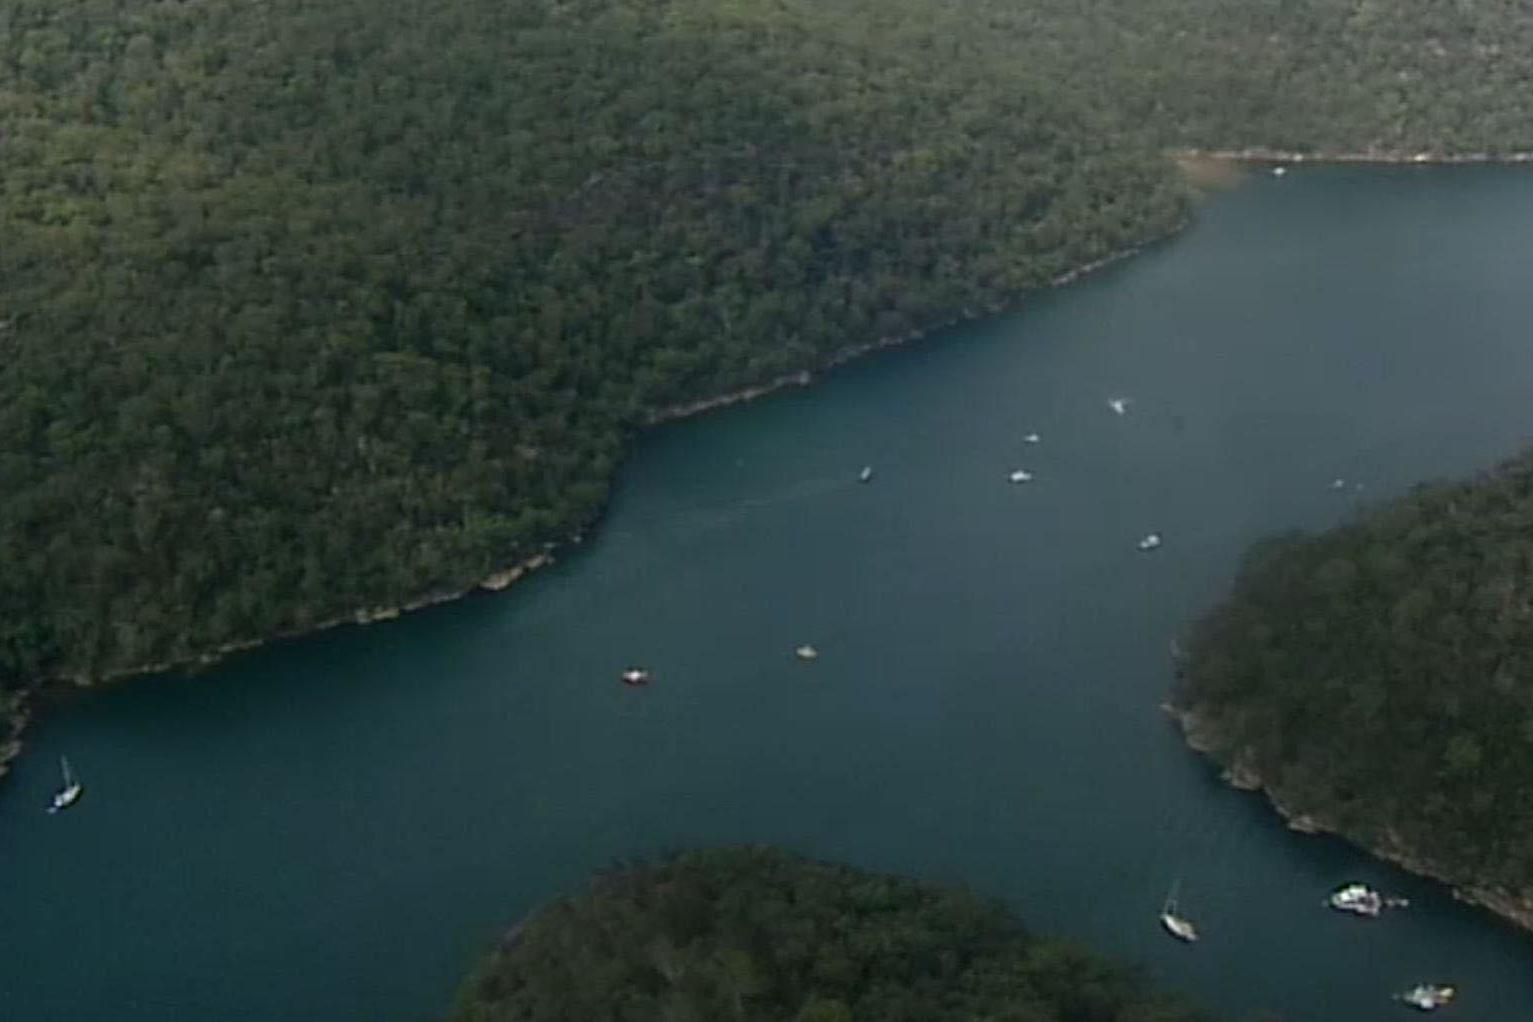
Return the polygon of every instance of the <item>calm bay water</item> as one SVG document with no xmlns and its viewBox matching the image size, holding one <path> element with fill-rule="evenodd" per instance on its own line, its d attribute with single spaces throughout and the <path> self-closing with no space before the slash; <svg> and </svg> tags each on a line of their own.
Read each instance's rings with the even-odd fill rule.
<svg viewBox="0 0 1533 1022">
<path fill-rule="evenodd" d="M 625 468 L 606 524 L 587 547 L 507 593 L 256 652 L 201 676 L 151 678 L 86 695 L 43 717 L 0 799 L 0 1019 L 422 1019 L 441 1011 L 464 968 L 513 920 L 610 861 L 700 843 L 771 841 L 820 857 L 968 885 L 1011 902 L 1035 928 L 1078 937 L 1202 998 L 1223 1019 L 1269 1009 L 1292 1021 L 1400 1018 L 1388 993 L 1421 979 L 1450 978 L 1465 988 L 1450 1016 L 1463 1022 L 1533 1017 L 1533 940 L 1335 841 L 1289 834 L 1257 798 L 1227 790 L 1156 710 L 1169 684 L 1167 640 L 1226 590 L 1245 544 L 1277 529 L 1324 526 L 1420 480 L 1483 468 L 1533 439 L 1533 177 L 1510 169 L 1299 169 L 1281 181 L 1260 176 L 1206 204 L 1195 226 L 1171 243 L 1073 287 L 1038 297 L 1025 312 L 846 369 L 818 387 L 656 432 Z M 1338 917 L 1319 907 L 1329 887 L 1355 878 L 1411 896 L 1415 907 L 1372 924 Z M 1206 939 L 1190 949 L 1165 939 L 1154 917 L 1173 877 Z M 89 785 L 80 807 L 56 819 L 40 812 L 66 752 Z M 637 692 L 615 682 L 627 662 L 651 665 L 657 682 Z M 1165 533 L 1165 548 L 1146 557 L 1134 545 L 1151 528 Z M 802 641 L 822 649 L 813 665 L 792 658 Z M 1013 467 L 1035 471 L 1035 483 L 1008 485 Z M 1104 402 L 1121 394 L 1133 400 L 1121 419 Z"/>
</svg>

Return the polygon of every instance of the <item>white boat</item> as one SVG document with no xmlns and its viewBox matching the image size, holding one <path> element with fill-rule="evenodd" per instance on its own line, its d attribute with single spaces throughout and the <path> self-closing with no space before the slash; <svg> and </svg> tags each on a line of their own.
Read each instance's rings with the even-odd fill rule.
<svg viewBox="0 0 1533 1022">
<path fill-rule="evenodd" d="M 1410 1006 L 1422 1011 L 1433 1011 L 1450 1003 L 1456 995 L 1456 988 L 1450 985 L 1428 984 L 1419 984 L 1404 992 L 1397 995 L 1398 999 Z"/>
<path fill-rule="evenodd" d="M 1378 892 L 1362 883 L 1349 883 L 1333 891 L 1326 903 L 1334 910 L 1371 918 L 1377 917 L 1384 906 L 1384 899 Z"/>
<path fill-rule="evenodd" d="M 1107 404 L 1115 414 L 1121 416 L 1126 414 L 1127 408 L 1130 402 L 1128 398 L 1115 397 L 1108 400 Z"/>
<path fill-rule="evenodd" d="M 1161 546 L 1163 541 L 1161 535 L 1156 532 L 1150 532 L 1137 543 L 1137 547 L 1140 551 L 1145 552 L 1156 550 Z"/>
<path fill-rule="evenodd" d="M 1272 176 L 1277 177 L 1282 177 L 1286 175 L 1287 169 L 1283 166 L 1276 166 L 1272 168 Z"/>
<path fill-rule="evenodd" d="M 646 685 L 653 679 L 650 670 L 638 667 L 631 667 L 624 670 L 621 675 L 621 681 L 626 685 L 637 687 Z"/>
<path fill-rule="evenodd" d="M 61 757 L 61 768 L 63 783 L 59 790 L 55 792 L 51 799 L 47 810 L 50 814 L 54 814 L 70 807 L 76 803 L 83 793 L 83 785 L 73 777 L 67 757 Z"/>
<path fill-rule="evenodd" d="M 1339 491 L 1345 489 L 1346 485 L 1345 479 L 1338 477 L 1333 479 L 1330 485 L 1330 489 L 1334 491 Z"/>
<path fill-rule="evenodd" d="M 872 479 L 873 475 L 873 468 L 870 466 L 864 466 L 859 473 L 859 482 L 866 483 Z"/>
<path fill-rule="evenodd" d="M 1032 481 L 1034 477 L 1032 473 L 1024 469 L 1016 469 L 1009 474 L 1009 480 L 1013 483 L 1024 483 Z"/>
<path fill-rule="evenodd" d="M 1188 943 L 1196 942 L 1199 938 L 1198 932 L 1193 924 L 1179 913 L 1178 896 L 1180 881 L 1176 881 L 1168 894 L 1159 918 L 1163 928 L 1175 938 Z"/>
<path fill-rule="evenodd" d="M 818 650 L 812 645 L 808 644 L 804 644 L 796 647 L 795 654 L 800 660 L 809 661 L 817 659 L 819 655 Z"/>
<path fill-rule="evenodd" d="M 1028 444 L 1038 444 L 1041 440 L 1040 434 L 1033 432 L 1024 436 L 1023 441 Z"/>
</svg>

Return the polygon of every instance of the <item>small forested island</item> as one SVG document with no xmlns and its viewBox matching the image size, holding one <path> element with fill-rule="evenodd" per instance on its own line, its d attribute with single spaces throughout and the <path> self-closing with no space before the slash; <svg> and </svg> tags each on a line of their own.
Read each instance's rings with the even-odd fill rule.
<svg viewBox="0 0 1533 1022">
<path fill-rule="evenodd" d="M 1326 534 L 1283 536 L 1250 551 L 1230 598 L 1197 626 L 1189 640 L 1171 707 L 1192 745 L 1221 762 L 1236 785 L 1264 789 L 1297 829 L 1331 831 L 1410 869 L 1445 880 L 1463 895 L 1533 929 L 1533 451 L 1471 481 L 1428 486 Z"/>
<path fill-rule="evenodd" d="M 1030 935 L 1003 909 L 964 892 L 930 887 L 912 880 L 815 862 L 763 846 L 688 852 L 667 861 L 599 875 L 585 893 L 550 904 L 514 929 L 463 985 L 452 1022 L 551 1022 L 599 1019 L 686 1022 L 943 1022 L 1194 1022 L 1205 1016 L 1079 947 Z"/>
<path fill-rule="evenodd" d="M 999 309 L 1035 288 L 1165 235 L 1186 220 L 1190 201 L 1166 151 L 1264 146 L 1310 154 L 1507 154 L 1533 148 L 1522 88 L 1533 68 L 1533 24 L 1515 6 L 1340 0 L 1137 0 L 935 3 L 930 0 L 746 3 L 711 0 L 200 1 L 17 0 L 0 12 L 0 689 L 54 679 L 84 682 L 208 657 L 265 639 L 445 598 L 532 561 L 591 524 L 603 506 L 611 473 L 637 428 L 719 397 L 798 378 L 863 348 Z"/>
</svg>

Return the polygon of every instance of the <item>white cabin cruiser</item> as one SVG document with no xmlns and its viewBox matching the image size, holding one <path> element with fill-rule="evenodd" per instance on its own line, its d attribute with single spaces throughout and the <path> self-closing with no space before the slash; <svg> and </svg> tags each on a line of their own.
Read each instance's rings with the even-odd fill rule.
<svg viewBox="0 0 1533 1022">
<path fill-rule="evenodd" d="M 1384 898 L 1380 893 L 1361 883 L 1349 883 L 1335 890 L 1326 901 L 1329 907 L 1336 910 L 1370 918 L 1377 917 L 1384 906 Z"/>
<path fill-rule="evenodd" d="M 1421 1011 L 1432 1011 L 1451 1003 L 1456 994 L 1456 988 L 1450 985 L 1428 984 L 1419 984 L 1396 996 L 1402 1002 Z"/>
</svg>

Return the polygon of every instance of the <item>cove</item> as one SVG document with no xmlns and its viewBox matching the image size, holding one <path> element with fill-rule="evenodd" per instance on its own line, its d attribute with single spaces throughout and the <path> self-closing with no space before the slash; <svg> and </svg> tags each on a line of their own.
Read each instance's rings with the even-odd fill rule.
<svg viewBox="0 0 1533 1022">
<path fill-rule="evenodd" d="M 1483 468 L 1532 439 L 1533 178 L 1514 168 L 1301 168 L 1279 180 L 1260 175 L 1209 201 L 1179 238 L 1072 286 L 1033 297 L 1019 313 L 841 369 L 820 385 L 652 432 L 629 461 L 593 541 L 504 593 L 256 651 L 201 675 L 153 677 L 80 695 L 42 712 L 0 794 L 0 1012 L 5 1019 L 423 1019 L 444 1008 L 461 973 L 514 920 L 612 861 L 697 844 L 768 840 L 819 857 L 969 886 L 1008 901 L 1037 929 L 1080 938 L 1199 998 L 1222 1020 L 1268 1010 L 1292 1020 L 1398 1018 L 1390 992 L 1426 978 L 1460 983 L 1456 1021 L 1533 1017 L 1533 940 L 1334 840 L 1291 835 L 1257 797 L 1226 789 L 1157 708 L 1169 685 L 1168 640 L 1227 589 L 1245 545 L 1278 529 L 1323 527 L 1423 480 Z M 1327 889 L 1355 878 L 1411 897 L 1413 908 L 1372 924 L 1322 910 Z M 1167 940 L 1154 917 L 1176 877 L 1204 940 L 1190 949 Z M 89 785 L 80 807 L 54 819 L 41 812 L 64 753 Z M 625 689 L 616 676 L 631 661 L 655 671 L 648 689 Z M 1147 556 L 1134 543 L 1152 529 L 1166 544 Z M 800 642 L 820 649 L 813 664 L 794 659 Z M 1122 418 L 1105 401 L 1131 398 Z"/>
</svg>

